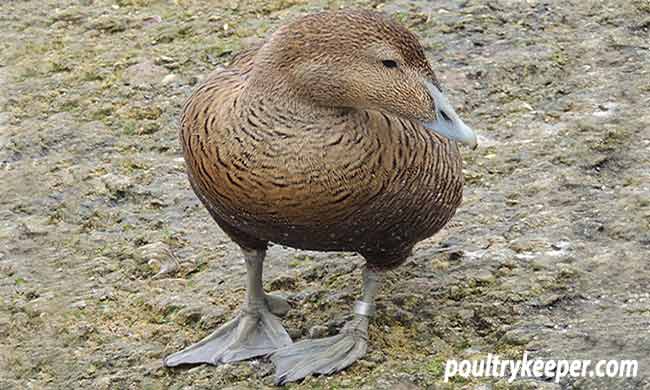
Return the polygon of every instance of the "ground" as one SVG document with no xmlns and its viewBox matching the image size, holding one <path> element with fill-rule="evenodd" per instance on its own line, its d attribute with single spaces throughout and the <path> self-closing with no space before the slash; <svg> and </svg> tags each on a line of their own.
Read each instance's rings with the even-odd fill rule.
<svg viewBox="0 0 650 390">
<path fill-rule="evenodd" d="M 441 82 L 463 118 L 479 133 L 480 149 L 464 150 L 466 183 L 464 201 L 455 218 L 440 234 L 417 245 L 413 258 L 389 275 L 378 297 L 378 314 L 371 326 L 368 356 L 342 373 L 329 377 L 312 377 L 288 389 L 650 389 L 650 32 L 649 0 L 611 1 L 410 1 L 359 1 L 356 6 L 380 9 L 394 16 L 418 33 Z M 285 0 L 204 2 L 184 0 L 3 1 L 0 21 L 0 389 L 272 389 L 272 364 L 262 359 L 230 365 L 167 370 L 160 359 L 203 336 L 235 314 L 243 294 L 244 265 L 237 247 L 219 230 L 189 188 L 177 138 L 177 122 L 183 101 L 203 76 L 287 20 L 310 11 L 352 5 L 342 2 Z M 362 258 L 352 253 L 311 253 L 275 246 L 269 250 L 265 288 L 288 296 L 293 307 L 283 321 L 293 339 L 333 334 L 341 327 L 358 292 Z M 639 375 L 632 379 L 564 378 L 560 383 L 522 378 L 512 383 L 492 378 L 455 378 L 445 384 L 441 373 L 446 358 L 484 357 L 489 353 L 518 359 L 526 349 L 534 357 L 566 359 L 640 359 Z"/>
</svg>

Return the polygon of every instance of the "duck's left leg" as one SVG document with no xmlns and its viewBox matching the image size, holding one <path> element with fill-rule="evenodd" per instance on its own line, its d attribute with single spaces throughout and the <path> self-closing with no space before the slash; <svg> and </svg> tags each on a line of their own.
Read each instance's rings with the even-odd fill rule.
<svg viewBox="0 0 650 390">
<path fill-rule="evenodd" d="M 356 302 L 353 311 L 354 315 L 353 319 L 347 322 L 339 334 L 335 336 L 319 339 L 301 341 L 284 347 L 276 351 L 270 357 L 276 368 L 276 384 L 280 385 L 289 382 L 298 380 L 315 373 L 327 375 L 342 370 L 366 354 L 368 338 L 368 320 L 373 316 L 375 309 L 374 301 L 380 279 L 380 273 L 367 267 L 363 270 L 363 290 L 362 299 Z"/>
<path fill-rule="evenodd" d="M 237 316 L 220 327 L 202 340 L 165 358 L 163 363 L 167 367 L 173 367 L 185 364 L 199 364 L 206 363 L 215 365 L 225 363 L 229 363 L 266 355 L 286 345 L 291 344 L 291 340 L 288 334 L 275 314 L 287 313 L 289 305 L 279 297 L 269 295 L 264 292 L 262 281 L 263 263 L 265 256 L 265 249 L 247 250 L 242 248 L 246 264 L 247 274 L 247 284 L 245 301 Z"/>
</svg>

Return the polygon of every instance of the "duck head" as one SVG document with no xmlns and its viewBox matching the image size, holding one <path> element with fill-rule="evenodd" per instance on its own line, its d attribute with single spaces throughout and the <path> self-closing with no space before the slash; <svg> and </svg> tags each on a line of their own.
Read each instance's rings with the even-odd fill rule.
<svg viewBox="0 0 650 390">
<path fill-rule="evenodd" d="M 416 36 L 400 24 L 378 13 L 367 11 L 343 11 L 316 13 L 301 18 L 277 30 L 257 54 L 253 69 L 254 83 L 271 94 L 303 100 L 312 104 L 328 108 L 362 110 L 376 110 L 420 122 L 424 127 L 445 137 L 468 145 L 473 148 L 477 145 L 476 135 L 460 118 L 447 100 Z"/>
</svg>

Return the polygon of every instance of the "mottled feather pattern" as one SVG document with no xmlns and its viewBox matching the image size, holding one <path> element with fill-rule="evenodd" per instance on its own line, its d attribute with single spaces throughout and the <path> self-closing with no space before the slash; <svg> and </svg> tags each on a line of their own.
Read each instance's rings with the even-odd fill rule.
<svg viewBox="0 0 650 390">
<path fill-rule="evenodd" d="M 369 263 L 379 267 L 397 266 L 406 259 L 415 243 L 436 233 L 450 220 L 461 201 L 463 181 L 460 156 L 455 142 L 440 137 L 422 127 L 418 122 L 372 110 L 322 110 L 316 115 L 300 102 L 287 100 L 286 104 L 270 106 L 263 96 L 250 93 L 249 76 L 258 58 L 259 48 L 252 48 L 236 57 L 228 67 L 213 72 L 193 93 L 183 110 L 180 137 L 192 187 L 221 228 L 245 249 L 261 249 L 271 242 L 304 249 L 330 251 L 354 251 L 363 255 Z M 415 39 L 408 36 L 405 46 Z M 307 16 L 302 22 L 310 24 Z M 366 17 L 362 14 L 348 17 Z"/>
<path fill-rule="evenodd" d="M 300 121 L 300 113 L 275 113 L 254 105 L 244 107 L 237 99 L 244 77 L 233 68 L 211 76 L 190 99 L 183 114 L 181 136 L 191 181 L 220 226 L 245 247 L 257 247 L 269 241 L 304 249 L 357 251 L 378 264 L 389 262 L 397 256 L 401 262 L 415 243 L 435 233 L 451 218 L 461 199 L 462 179 L 460 158 L 455 144 L 437 136 L 413 122 L 376 112 L 349 113 L 346 117 L 332 118 L 326 131 Z"/>
</svg>

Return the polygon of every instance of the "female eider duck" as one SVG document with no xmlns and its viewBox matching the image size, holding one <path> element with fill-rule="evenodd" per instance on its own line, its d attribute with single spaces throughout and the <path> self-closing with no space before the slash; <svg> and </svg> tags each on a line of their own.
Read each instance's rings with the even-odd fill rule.
<svg viewBox="0 0 650 390">
<path fill-rule="evenodd" d="M 201 363 L 220 364 L 269 354 L 276 367 L 276 384 L 294 381 L 314 373 L 329 374 L 343 369 L 367 353 L 368 323 L 374 312 L 374 298 L 383 272 L 404 263 L 415 244 L 435 234 L 451 219 L 462 198 L 463 177 L 457 141 L 475 148 L 477 141 L 474 132 L 461 120 L 447 100 L 416 36 L 398 23 L 372 11 L 347 10 L 306 15 L 278 29 L 261 47 L 239 54 L 227 68 L 215 71 L 195 90 L 183 109 L 180 138 L 191 186 L 218 225 L 241 247 L 247 270 L 246 298 L 237 316 L 199 342 L 165 358 L 166 367 Z M 336 336 L 293 343 L 277 316 L 287 312 L 289 306 L 281 298 L 264 293 L 262 282 L 263 261 L 269 241 L 305 250 L 357 252 L 366 259 L 361 299 L 354 304 L 353 317 Z"/>
</svg>

